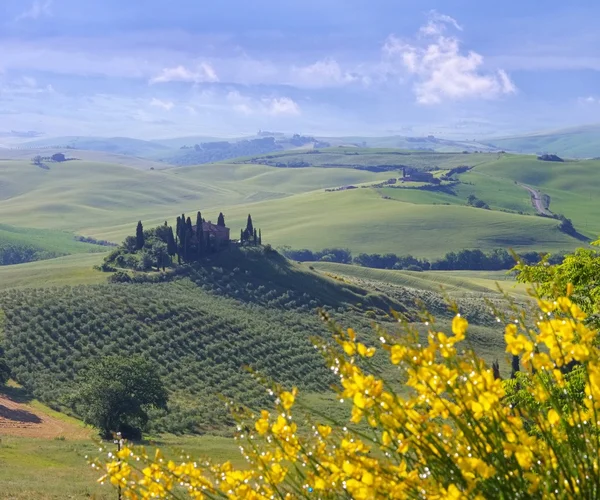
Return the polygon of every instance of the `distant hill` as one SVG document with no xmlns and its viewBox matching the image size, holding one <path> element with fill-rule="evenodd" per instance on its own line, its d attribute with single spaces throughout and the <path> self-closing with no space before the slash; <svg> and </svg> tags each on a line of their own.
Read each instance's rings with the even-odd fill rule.
<svg viewBox="0 0 600 500">
<path fill-rule="evenodd" d="M 431 135 L 429 136 L 414 137 L 404 136 L 383 136 L 379 137 L 359 136 L 335 137 L 319 137 L 318 139 L 329 143 L 334 146 L 350 146 L 374 148 L 394 148 L 414 150 L 425 150 L 439 152 L 455 152 L 470 151 L 468 152 L 481 151 L 486 152 L 498 149 L 487 144 L 471 141 L 454 140 L 439 138 Z"/>
<path fill-rule="evenodd" d="M 553 131 L 549 131 L 510 137 L 493 138 L 485 141 L 488 146 L 514 152 L 532 154 L 542 154 L 546 153 L 555 154 L 562 157 L 579 158 L 595 158 L 600 156 L 600 125 L 590 125 Z"/>
<path fill-rule="evenodd" d="M 54 147 L 63 148 L 69 148 L 107 152 L 117 154 L 132 156 L 139 156 L 146 157 L 159 152 L 169 150 L 169 147 L 155 142 L 125 137 L 114 137 L 110 138 L 98 137 L 72 136 L 66 136 L 25 142 L 19 145 L 18 149 Z"/>
</svg>

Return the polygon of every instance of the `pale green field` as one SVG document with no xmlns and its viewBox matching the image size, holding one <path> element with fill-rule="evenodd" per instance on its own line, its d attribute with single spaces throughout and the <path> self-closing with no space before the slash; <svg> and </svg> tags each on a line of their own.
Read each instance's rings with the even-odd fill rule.
<svg viewBox="0 0 600 500">
<path fill-rule="evenodd" d="M 93 266 L 102 263 L 105 254 L 77 254 L 59 258 L 9 266 L 0 266 L 0 290 L 11 288 L 71 285 L 85 285 L 106 282 L 107 274 L 94 270 Z"/>
<path fill-rule="evenodd" d="M 527 295 L 527 287 L 523 284 L 517 283 L 506 271 L 425 271 L 421 272 L 398 270 L 382 270 L 350 265 L 322 262 L 304 263 L 312 266 L 319 271 L 361 279 L 386 283 L 435 292 L 445 291 L 454 296 L 477 293 L 499 293 L 498 287 L 510 294 Z"/>
<path fill-rule="evenodd" d="M 410 254 L 426 257 L 438 257 L 449 251 L 467 248 L 513 248 L 518 251 L 531 250 L 547 251 L 570 250 L 582 243 L 558 231 L 556 221 L 533 216 L 529 194 L 513 180 L 535 186 L 552 196 L 551 209 L 572 218 L 577 228 L 591 238 L 600 232 L 600 208 L 594 201 L 599 183 L 588 182 L 600 167 L 600 162 L 574 162 L 562 164 L 538 161 L 531 157 L 506 155 L 502 158 L 492 154 L 451 155 L 406 153 L 395 156 L 419 163 L 451 166 L 466 163 L 476 165 L 473 170 L 459 176 L 465 182 L 455 187 L 455 194 L 399 189 L 361 189 L 343 192 L 324 193 L 324 188 L 379 182 L 392 176 L 391 172 L 375 173 L 347 168 L 277 168 L 258 165 L 223 163 L 157 171 L 144 171 L 119 165 L 81 161 L 68 162 L 44 171 L 25 161 L 0 161 L 0 209 L 4 223 L 19 227 L 58 229 L 118 242 L 133 232 L 138 219 L 151 226 L 174 220 L 182 211 L 192 216 L 200 209 L 207 220 L 214 220 L 222 210 L 235 238 L 251 212 L 267 243 L 303 248 L 347 247 L 354 252 Z M 495 209 L 524 212 L 526 216 L 494 210 L 483 210 L 465 206 L 468 194 L 474 194 Z M 343 150 L 329 156 L 360 162 L 375 162 L 378 152 L 347 156 Z M 394 198 L 385 201 L 382 195 Z"/>
</svg>

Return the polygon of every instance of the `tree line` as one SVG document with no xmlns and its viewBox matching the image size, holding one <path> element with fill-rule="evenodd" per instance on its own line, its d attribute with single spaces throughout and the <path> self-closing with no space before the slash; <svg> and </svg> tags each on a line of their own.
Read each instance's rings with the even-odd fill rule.
<svg viewBox="0 0 600 500">
<path fill-rule="evenodd" d="M 420 271 L 431 270 L 483 270 L 488 271 L 512 269 L 516 263 L 514 255 L 505 249 L 495 249 L 487 252 L 477 249 L 466 249 L 455 252 L 447 252 L 444 257 L 434 260 L 415 257 L 411 255 L 401 256 L 392 253 L 384 254 L 371 254 L 361 253 L 354 257 L 348 249 L 330 248 L 319 251 L 313 251 L 306 249 L 295 250 L 289 247 L 281 247 L 281 251 L 287 258 L 301 262 L 320 261 L 353 264 L 372 268 Z M 537 252 L 531 251 L 515 255 L 522 262 L 530 265 L 540 262 L 544 254 Z M 549 256 L 548 263 L 553 264 L 562 262 L 564 255 L 560 253 Z"/>
</svg>

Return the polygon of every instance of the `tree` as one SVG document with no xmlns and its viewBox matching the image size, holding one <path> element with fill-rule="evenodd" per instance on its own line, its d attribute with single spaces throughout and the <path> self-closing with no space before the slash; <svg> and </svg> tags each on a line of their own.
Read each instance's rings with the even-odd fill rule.
<svg viewBox="0 0 600 500">
<path fill-rule="evenodd" d="M 248 233 L 249 237 L 250 237 L 253 235 L 254 231 L 252 219 L 250 213 L 248 216 L 246 229 Z"/>
<path fill-rule="evenodd" d="M 136 250 L 141 250 L 144 246 L 145 242 L 143 226 L 141 221 L 139 221 L 136 230 Z"/>
<path fill-rule="evenodd" d="M 167 245 L 163 242 L 158 240 L 154 240 L 152 246 L 148 250 L 158 270 L 162 268 L 164 272 L 168 259 L 168 249 Z"/>
<path fill-rule="evenodd" d="M 259 229 L 258 240 L 258 244 L 261 245 L 262 245 L 262 236 L 261 229 Z"/>
<path fill-rule="evenodd" d="M 189 261 L 189 253 L 192 242 L 193 234 L 193 228 L 191 218 L 188 216 L 184 228 L 185 236 L 185 240 L 184 259 Z"/>
<path fill-rule="evenodd" d="M 221 213 L 223 212 L 219 213 L 217 224 L 218 226 L 225 227 L 225 221 L 223 213 Z"/>
<path fill-rule="evenodd" d="M 201 256 L 205 248 L 204 234 L 203 227 L 203 222 L 200 210 L 197 212 L 196 227 L 196 240 L 198 253 L 198 257 Z"/>
<path fill-rule="evenodd" d="M 40 155 L 36 155 L 32 160 L 33 164 L 38 166 L 42 164 L 42 157 Z"/>
<path fill-rule="evenodd" d="M 254 229 L 253 234 L 253 241 L 254 245 L 257 245 L 258 241 L 258 238 L 257 231 L 258 230 Z"/>
<path fill-rule="evenodd" d="M 158 374 L 156 366 L 140 356 L 129 357 L 109 356 L 99 360 L 89 368 L 82 381 L 81 388 L 75 397 L 77 411 L 82 415 L 86 423 L 97 428 L 103 438 L 108 439 L 115 433 L 130 428 L 141 431 L 146 427 L 149 418 L 147 412 L 151 408 L 167 408 L 167 392 Z"/>
<path fill-rule="evenodd" d="M 64 154 L 62 153 L 56 153 L 52 155 L 51 160 L 57 162 L 62 162 L 66 161 L 66 158 Z"/>
<path fill-rule="evenodd" d="M 244 229 L 241 229 L 240 236 L 240 243 L 243 243 L 245 239 L 245 233 Z"/>
<path fill-rule="evenodd" d="M 172 257 L 176 255 L 177 251 L 177 248 L 173 232 L 173 228 L 169 226 L 169 231 L 167 237 L 167 250 L 168 254 Z"/>
</svg>

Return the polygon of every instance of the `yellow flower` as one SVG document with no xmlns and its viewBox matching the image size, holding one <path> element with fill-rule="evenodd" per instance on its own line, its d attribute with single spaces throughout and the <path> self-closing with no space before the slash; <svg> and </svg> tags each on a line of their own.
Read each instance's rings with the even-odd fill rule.
<svg viewBox="0 0 600 500">
<path fill-rule="evenodd" d="M 281 403 L 284 409 L 287 410 L 291 409 L 295 401 L 295 397 L 293 393 L 289 392 L 285 391 L 287 392 L 282 392 L 280 395 Z"/>
<path fill-rule="evenodd" d="M 560 421 L 560 417 L 558 413 L 553 409 L 550 409 L 548 413 L 548 420 L 551 425 L 554 426 Z"/>
<path fill-rule="evenodd" d="M 390 350 L 390 357 L 392 364 L 396 365 L 400 363 L 406 354 L 406 348 L 402 346 L 398 345 L 393 345 Z"/>
<path fill-rule="evenodd" d="M 463 318 L 459 315 L 457 315 L 453 318 L 452 325 L 452 331 L 458 340 L 464 340 L 465 336 L 468 326 L 468 321 Z"/>
</svg>

